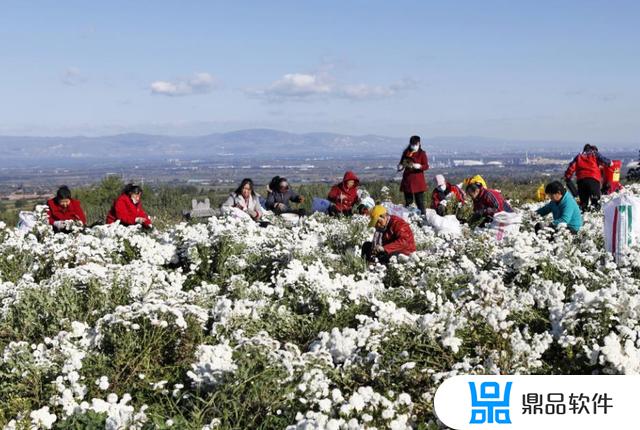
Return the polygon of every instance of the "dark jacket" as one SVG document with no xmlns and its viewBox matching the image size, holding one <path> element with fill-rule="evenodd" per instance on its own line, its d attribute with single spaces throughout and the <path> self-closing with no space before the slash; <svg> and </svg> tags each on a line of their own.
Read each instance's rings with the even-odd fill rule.
<svg viewBox="0 0 640 430">
<path fill-rule="evenodd" d="M 421 168 L 417 169 L 405 166 L 402 180 L 400 190 L 405 193 L 413 194 L 427 191 L 427 186 L 424 175 L 424 172 L 429 169 L 428 158 L 426 152 L 420 148 L 417 152 L 410 154 L 409 150 L 405 150 L 401 160 L 401 164 L 410 163 L 415 163 L 420 164 Z"/>
<path fill-rule="evenodd" d="M 354 205 L 358 200 L 358 194 L 357 194 L 359 183 L 358 177 L 352 171 L 347 171 L 344 176 L 342 182 L 333 186 L 328 195 L 328 200 L 331 201 L 339 212 L 344 212 L 351 211 Z M 350 180 L 356 181 L 352 188 L 347 188 L 346 183 Z"/>
<path fill-rule="evenodd" d="M 501 193 L 496 190 L 481 188 L 480 192 L 477 197 L 473 201 L 473 206 L 474 214 L 477 215 L 487 217 L 493 217 L 494 214 L 498 212 L 513 212 L 511 207 L 501 194 Z"/>
<path fill-rule="evenodd" d="M 285 205 L 287 210 L 291 210 L 290 202 L 299 203 L 300 201 L 300 195 L 294 191 L 290 188 L 285 192 L 283 193 L 279 191 L 269 191 L 266 201 L 266 209 L 270 210 L 274 210 L 276 203 L 281 203 Z"/>
<path fill-rule="evenodd" d="M 52 225 L 56 221 L 78 220 L 82 222 L 83 225 L 86 225 L 86 217 L 81 206 L 79 201 L 74 199 L 70 199 L 70 203 L 68 207 L 64 208 L 56 203 L 56 199 L 51 199 L 47 201 L 49 220 L 49 224 Z"/>
</svg>

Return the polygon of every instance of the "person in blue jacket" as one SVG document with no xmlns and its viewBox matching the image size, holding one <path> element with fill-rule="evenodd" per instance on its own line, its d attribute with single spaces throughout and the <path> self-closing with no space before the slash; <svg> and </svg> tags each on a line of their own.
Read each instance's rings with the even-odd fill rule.
<svg viewBox="0 0 640 430">
<path fill-rule="evenodd" d="M 539 215 L 544 216 L 550 213 L 553 213 L 553 223 L 549 226 L 555 230 L 561 224 L 565 224 L 572 233 L 577 233 L 583 225 L 582 215 L 579 207 L 572 194 L 566 190 L 565 186 L 560 181 L 554 181 L 546 185 L 545 190 L 545 194 L 550 198 L 550 202 L 536 211 Z M 537 223 L 535 227 L 536 233 L 545 226 L 541 223 Z"/>
</svg>

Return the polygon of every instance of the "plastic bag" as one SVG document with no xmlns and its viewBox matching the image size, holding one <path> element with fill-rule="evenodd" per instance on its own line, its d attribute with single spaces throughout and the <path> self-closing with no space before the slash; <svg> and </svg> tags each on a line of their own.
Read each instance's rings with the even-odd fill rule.
<svg viewBox="0 0 640 430">
<path fill-rule="evenodd" d="M 404 206 L 391 203 L 392 202 L 383 202 L 382 204 L 387 210 L 388 214 L 397 216 L 402 218 L 406 221 L 409 221 L 411 212 L 409 209 Z"/>
<path fill-rule="evenodd" d="M 252 219 L 250 215 L 242 210 L 236 207 L 231 207 L 225 211 L 227 213 L 233 217 L 235 218 L 242 219 L 247 219 L 251 220 Z"/>
<path fill-rule="evenodd" d="M 604 229 L 605 245 L 606 249 L 614 255 L 616 262 L 619 262 L 633 245 L 640 243 L 640 198 L 629 195 L 621 195 L 608 202 L 604 207 Z"/>
<path fill-rule="evenodd" d="M 493 220 L 489 227 L 492 235 L 497 241 L 502 241 L 505 237 L 518 232 L 522 221 L 522 216 L 515 212 L 499 212 L 494 215 Z"/>
<path fill-rule="evenodd" d="M 460 236 L 462 233 L 461 225 L 455 215 L 439 216 L 434 209 L 427 209 L 425 215 L 425 220 L 426 224 L 433 228 L 434 231 L 438 234 L 454 236 Z"/>
<path fill-rule="evenodd" d="M 21 211 L 19 214 L 19 220 L 17 226 L 17 230 L 24 232 L 28 232 L 32 230 L 35 226 L 37 222 L 37 217 L 35 212 L 29 211 Z"/>
<path fill-rule="evenodd" d="M 323 213 L 327 213 L 330 206 L 331 206 L 331 202 L 329 200 L 320 198 L 314 197 L 312 201 L 311 210 L 312 213 L 319 212 Z"/>
</svg>

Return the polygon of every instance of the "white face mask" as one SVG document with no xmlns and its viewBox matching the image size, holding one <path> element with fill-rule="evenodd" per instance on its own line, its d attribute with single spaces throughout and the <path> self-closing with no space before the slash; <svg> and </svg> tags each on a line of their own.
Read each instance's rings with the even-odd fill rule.
<svg viewBox="0 0 640 430">
<path fill-rule="evenodd" d="M 411 151 L 415 152 L 416 151 L 419 149 L 419 145 L 415 144 L 410 146 Z"/>
</svg>

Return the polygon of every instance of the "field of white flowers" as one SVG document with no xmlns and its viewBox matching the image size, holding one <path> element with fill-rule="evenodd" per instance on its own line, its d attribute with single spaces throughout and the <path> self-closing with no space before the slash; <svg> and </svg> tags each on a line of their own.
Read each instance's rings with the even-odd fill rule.
<svg viewBox="0 0 640 430">
<path fill-rule="evenodd" d="M 524 222 L 520 232 L 497 243 L 488 233 L 464 228 L 462 238 L 439 237 L 429 227 L 412 224 L 419 252 L 408 258 L 368 269 L 359 256 L 360 244 L 372 235 L 363 216 L 341 221 L 317 214 L 292 227 L 279 221 L 267 228 L 232 218 L 212 218 L 205 224 L 178 224 L 166 230 L 148 233 L 115 225 L 56 235 L 43 222 L 29 235 L 0 224 L 0 425 L 7 429 L 168 428 L 191 429 L 276 429 L 439 428 L 431 400 L 443 379 L 458 373 L 503 374 L 640 373 L 640 248 L 618 267 L 603 248 L 603 214 L 586 214 L 584 228 L 576 237 L 563 230 L 551 241 L 533 234 L 532 205 L 523 205 Z M 626 190 L 640 195 L 639 185 Z"/>
</svg>

